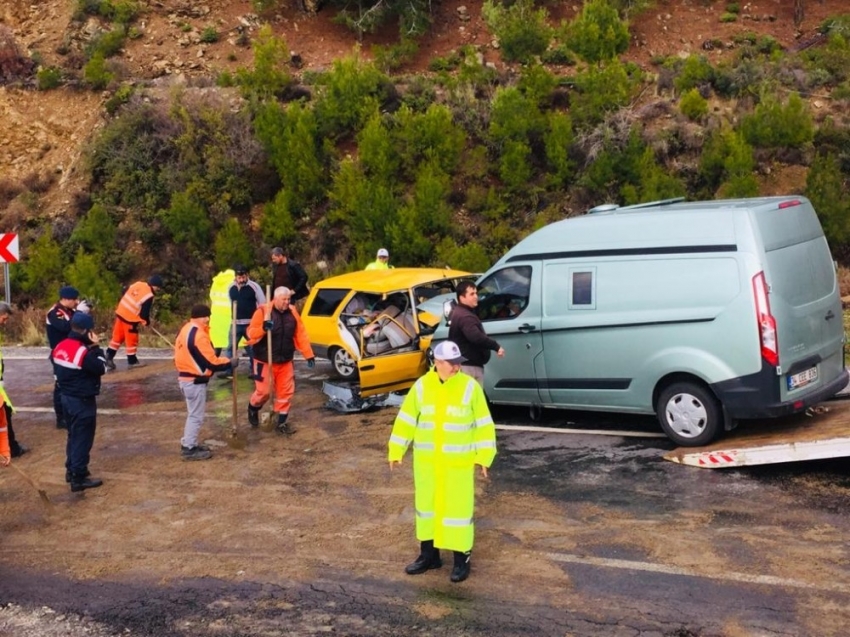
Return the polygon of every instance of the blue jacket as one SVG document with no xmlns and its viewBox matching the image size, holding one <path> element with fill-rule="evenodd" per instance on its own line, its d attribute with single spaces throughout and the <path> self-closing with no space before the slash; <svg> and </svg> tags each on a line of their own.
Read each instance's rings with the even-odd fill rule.
<svg viewBox="0 0 850 637">
<path fill-rule="evenodd" d="M 54 365 L 54 370 L 61 393 L 70 396 L 81 398 L 95 397 L 99 394 L 101 383 L 101 378 L 106 372 L 105 355 L 102 349 L 89 341 L 86 335 L 71 332 L 68 337 L 59 343 L 53 350 L 51 354 L 51 359 Z"/>
</svg>

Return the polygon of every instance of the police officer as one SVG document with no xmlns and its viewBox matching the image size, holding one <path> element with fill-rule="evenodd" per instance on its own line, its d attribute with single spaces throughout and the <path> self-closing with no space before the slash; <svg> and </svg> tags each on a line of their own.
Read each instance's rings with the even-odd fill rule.
<svg viewBox="0 0 850 637">
<path fill-rule="evenodd" d="M 71 319 L 71 330 L 68 337 L 60 342 L 53 350 L 51 355 L 60 388 L 63 410 L 68 428 L 68 438 L 66 450 L 66 482 L 70 483 L 71 492 L 77 492 L 101 486 L 103 480 L 91 478 L 88 466 L 96 429 L 96 397 L 100 392 L 101 378 L 107 371 L 105 354 L 99 346 L 98 336 L 93 332 L 94 320 L 87 314 L 78 311 Z"/>
<path fill-rule="evenodd" d="M 412 442 L 415 494 L 416 536 L 420 543 L 420 556 L 404 569 L 408 575 L 417 575 L 442 566 L 439 548 L 453 550 L 454 563 L 450 578 L 452 582 L 463 582 L 470 574 L 470 559 L 474 536 L 473 512 L 475 487 L 474 468 L 478 464 L 485 479 L 496 454 L 495 427 L 481 386 L 471 377 L 460 370 L 465 360 L 455 342 L 445 340 L 434 348 L 435 367 L 418 379 L 408 393 L 396 418 L 388 445 L 388 460 L 391 471 L 399 464 Z"/>
<path fill-rule="evenodd" d="M 78 290 L 71 286 L 63 286 L 59 291 L 59 299 L 46 314 L 46 334 L 51 351 L 70 334 L 70 322 L 80 302 Z M 54 410 L 56 418 L 56 428 L 61 429 L 67 429 L 63 412 L 58 382 L 55 380 L 53 395 Z M 53 378 L 56 379 L 55 369 Z"/>
</svg>

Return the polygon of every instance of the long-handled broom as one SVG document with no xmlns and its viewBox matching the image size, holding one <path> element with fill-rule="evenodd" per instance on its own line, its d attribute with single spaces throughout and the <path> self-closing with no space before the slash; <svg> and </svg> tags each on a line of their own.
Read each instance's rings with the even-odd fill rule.
<svg viewBox="0 0 850 637">
<path fill-rule="evenodd" d="M 270 431 L 275 427 L 274 416 L 275 391 L 274 380 L 272 370 L 272 329 L 267 332 L 267 373 L 266 381 L 268 382 L 270 399 L 271 410 L 267 412 L 263 412 L 261 416 L 261 423 L 263 431 Z M 270 286 L 266 286 L 266 293 L 267 301 L 269 304 L 269 313 L 265 320 L 271 319 L 271 308 L 273 308 L 273 301 L 270 296 L 271 292 Z"/>
</svg>

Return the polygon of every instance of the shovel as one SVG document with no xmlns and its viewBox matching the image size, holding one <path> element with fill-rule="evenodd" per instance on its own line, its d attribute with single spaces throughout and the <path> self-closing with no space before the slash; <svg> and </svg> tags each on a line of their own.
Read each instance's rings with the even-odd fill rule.
<svg viewBox="0 0 850 637">
<path fill-rule="evenodd" d="M 237 370 L 238 364 L 231 365 L 232 383 L 232 420 L 230 433 L 227 443 L 231 448 L 244 449 L 247 444 L 247 437 L 238 433 L 238 397 Z M 231 325 L 231 340 L 232 346 L 231 353 L 232 359 L 238 360 L 237 352 L 238 344 L 236 337 L 236 302 L 232 302 Z"/>
<path fill-rule="evenodd" d="M 42 489 L 30 476 L 17 466 L 14 462 L 7 466 L 11 466 L 33 489 L 37 491 L 41 499 L 44 504 L 52 506 L 52 502 L 48 496 L 46 490 Z"/>
<path fill-rule="evenodd" d="M 262 412 L 260 416 L 260 426 L 263 431 L 269 432 L 273 430 L 276 425 L 274 421 L 274 413 L 275 392 L 273 375 L 272 370 L 272 330 L 267 331 L 267 381 L 269 385 L 270 402 L 271 410 Z M 266 286 L 267 303 L 273 303 L 270 297 L 271 291 L 270 286 Z M 269 314 L 266 320 L 271 319 L 271 309 L 269 309 Z"/>
</svg>

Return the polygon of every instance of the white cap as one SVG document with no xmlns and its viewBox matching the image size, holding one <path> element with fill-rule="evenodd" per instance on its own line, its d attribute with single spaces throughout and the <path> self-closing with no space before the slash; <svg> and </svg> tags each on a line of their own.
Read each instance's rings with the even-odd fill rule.
<svg viewBox="0 0 850 637">
<path fill-rule="evenodd" d="M 467 361 L 467 360 L 461 353 L 457 344 L 451 341 L 443 341 L 434 348 L 434 359 L 444 361 L 454 364 L 460 364 Z"/>
<path fill-rule="evenodd" d="M 384 248 L 380 248 L 377 253 L 377 257 L 389 257 L 389 252 Z"/>
</svg>

